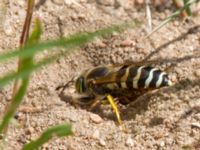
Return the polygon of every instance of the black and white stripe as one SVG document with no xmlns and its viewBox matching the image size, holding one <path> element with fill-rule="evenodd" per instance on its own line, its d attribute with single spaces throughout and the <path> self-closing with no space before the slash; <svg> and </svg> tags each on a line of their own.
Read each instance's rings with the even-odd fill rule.
<svg viewBox="0 0 200 150">
<path fill-rule="evenodd" d="M 139 89 L 158 88 L 164 86 L 170 86 L 167 84 L 171 83 L 168 78 L 167 74 L 157 68 L 148 66 L 141 66 L 137 67 L 133 66 L 129 66 L 129 67 L 124 68 L 119 71 L 117 79 L 117 83 L 120 88 Z"/>
<path fill-rule="evenodd" d="M 152 81 L 154 76 L 154 72 L 159 69 L 155 68 L 152 68 L 149 73 L 149 75 L 145 82 L 145 86 L 143 87 L 146 88 L 144 89 L 149 88 L 150 84 Z"/>
</svg>

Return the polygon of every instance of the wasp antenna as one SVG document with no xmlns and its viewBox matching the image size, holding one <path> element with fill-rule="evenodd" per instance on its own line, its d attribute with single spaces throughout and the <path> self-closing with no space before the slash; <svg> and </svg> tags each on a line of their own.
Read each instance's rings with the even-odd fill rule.
<svg viewBox="0 0 200 150">
<path fill-rule="evenodd" d="M 74 83 L 76 79 L 76 77 L 72 77 L 72 79 L 65 84 L 63 85 L 57 86 L 55 90 L 57 91 L 61 89 L 62 87 L 62 91 L 60 92 L 63 92 L 68 86 L 69 88 L 70 83 Z"/>
<path fill-rule="evenodd" d="M 57 91 L 64 87 L 64 85 L 59 85 L 61 86 L 57 86 L 55 90 Z"/>
</svg>

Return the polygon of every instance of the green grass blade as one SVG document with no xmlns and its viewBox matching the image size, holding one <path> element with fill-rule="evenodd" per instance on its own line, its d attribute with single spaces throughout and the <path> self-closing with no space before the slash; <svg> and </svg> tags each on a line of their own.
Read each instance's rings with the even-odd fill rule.
<svg viewBox="0 0 200 150">
<path fill-rule="evenodd" d="M 45 42 L 40 42 L 36 44 L 29 44 L 31 45 L 24 47 L 21 51 L 20 49 L 10 52 L 0 55 L 0 61 L 3 61 L 16 57 L 24 58 L 29 57 L 33 55 L 38 52 L 41 52 L 45 50 L 50 50 L 55 47 L 63 47 L 68 51 L 73 50 L 73 48 L 79 47 L 95 38 L 96 37 L 106 36 L 110 35 L 114 32 L 119 32 L 124 30 L 130 27 L 134 26 L 139 25 L 139 22 L 135 21 L 134 20 L 134 25 L 131 21 L 131 23 L 126 23 L 119 25 L 112 26 L 110 27 L 104 28 L 95 32 L 82 33 L 78 33 L 73 35 L 69 37 L 56 40 L 53 40 Z"/>
<path fill-rule="evenodd" d="M 1 88 L 7 84 L 11 81 L 15 79 L 18 79 L 23 78 L 27 76 L 33 71 L 42 67 L 43 66 L 48 64 L 53 61 L 60 56 L 55 55 L 57 56 L 53 56 L 49 58 L 46 58 L 35 64 L 32 64 L 32 66 L 24 68 L 17 72 L 12 72 L 6 75 L 0 79 L 0 86 Z"/>
<path fill-rule="evenodd" d="M 29 81 L 28 78 L 26 79 L 24 79 L 22 83 L 22 86 L 20 87 L 18 92 L 14 97 L 9 108 L 8 109 L 4 117 L 3 116 L 3 120 L 1 124 L 0 125 L 0 134 L 2 134 L 3 130 L 8 126 L 9 122 L 13 116 L 15 114 L 16 110 L 20 104 L 21 101 L 26 92 L 28 85 Z"/>
<path fill-rule="evenodd" d="M 196 2 L 196 0 L 188 0 L 186 4 L 181 8 L 168 17 L 156 27 L 146 36 L 142 39 L 144 39 L 148 38 L 148 37 L 161 28 L 169 22 L 173 20 L 175 18 L 180 15 L 181 12 L 187 8 L 192 4 Z"/>
<path fill-rule="evenodd" d="M 72 134 L 71 126 L 67 124 L 63 124 L 61 125 L 57 125 L 48 129 L 42 133 L 42 135 L 37 139 L 36 140 L 29 143 L 23 146 L 22 150 L 33 150 L 37 149 L 42 145 L 47 142 L 52 138 L 55 136 L 60 137 L 67 136 Z"/>
<path fill-rule="evenodd" d="M 40 39 L 42 32 L 42 28 L 40 20 L 37 18 L 35 21 L 35 25 L 34 29 L 31 34 L 26 45 L 36 44 L 34 43 L 37 42 L 37 44 Z"/>
<path fill-rule="evenodd" d="M 27 72 L 25 76 L 21 76 L 18 78 L 22 79 L 22 82 L 19 89 L 13 98 L 7 110 L 5 115 L 4 116 L 1 124 L 0 125 L 0 134 L 2 134 L 4 130 L 5 129 L 6 129 L 9 123 L 9 122 L 14 115 L 22 100 L 25 94 L 28 87 L 29 80 L 30 74 L 32 72 Z M 36 25 L 27 43 L 37 43 L 38 39 L 39 40 L 41 33 L 41 29 L 40 22 L 38 21 L 36 21 Z M 17 73 L 21 72 L 32 67 L 33 63 L 33 54 L 32 56 L 25 58 L 21 59 L 21 65 Z M 8 76 L 5 78 L 9 78 L 9 76 Z M 11 75 L 10 77 L 12 77 Z"/>
<path fill-rule="evenodd" d="M 29 47 L 29 45 L 33 45 L 35 44 L 36 46 L 39 41 L 42 31 L 41 25 L 39 20 L 37 18 L 36 20 L 34 30 L 32 32 L 26 44 L 25 43 L 25 47 Z M 33 64 L 33 59 L 34 55 L 30 55 L 29 57 L 23 58 L 20 57 L 22 64 L 21 68 L 19 69 L 23 70 L 25 68 L 30 68 Z M 22 49 L 22 51 L 26 51 L 26 49 Z M 30 3 L 33 3 L 32 0 L 30 0 Z"/>
<path fill-rule="evenodd" d="M 39 44 L 32 45 L 29 50 L 29 48 L 28 46 L 22 51 L 25 53 L 21 53 L 21 51 L 17 51 L 18 54 L 16 55 L 20 54 L 21 57 L 23 55 L 22 59 L 27 57 L 31 55 L 29 54 L 33 54 L 32 51 L 33 50 L 37 50 L 36 48 L 44 49 L 47 47 L 52 46 L 50 45 L 57 46 L 66 45 L 66 46 L 68 49 L 64 52 L 67 53 L 73 50 L 72 48 L 76 47 L 77 45 L 80 46 L 80 43 L 84 44 L 87 40 L 88 42 L 87 38 L 91 39 L 99 35 L 105 35 L 103 36 L 110 35 L 113 31 L 117 31 L 122 30 L 121 26 L 116 26 L 112 27 L 112 30 L 109 29 L 111 28 L 107 28 L 91 33 L 89 33 L 89 35 L 86 33 L 82 34 L 78 36 L 76 35 L 72 36 L 68 39 L 67 40 L 65 39 L 54 41 L 51 44 L 52 40 L 51 42 L 44 43 L 43 48 L 41 43 Z M 61 56 L 60 55 L 56 55 L 49 58 L 46 58 L 33 65 L 29 67 L 25 67 L 27 68 L 23 70 L 21 70 L 18 72 L 12 72 L 3 77 L 0 78 L 0 87 L 2 87 L 9 83 L 11 81 L 15 79 L 19 79 L 20 77 L 24 77 L 28 75 L 31 72 L 51 62 L 57 58 Z M 31 53 L 27 53 L 27 47 L 29 51 L 31 48 Z M 16 54 L 16 52 L 12 52 L 12 54 Z M 67 43 L 68 45 L 65 44 Z M 23 54 L 26 53 L 25 55 Z M 125 26 L 124 27 L 125 29 Z M 91 37 L 92 36 L 94 37 Z M 26 55 L 27 54 L 29 55 Z M 9 57 L 10 59 L 10 56 Z"/>
<path fill-rule="evenodd" d="M 190 7 L 191 6 L 186 6 L 185 10 L 188 16 L 191 16 L 192 14 Z M 184 7 L 188 2 L 189 0 L 183 0 L 184 4 Z"/>
</svg>

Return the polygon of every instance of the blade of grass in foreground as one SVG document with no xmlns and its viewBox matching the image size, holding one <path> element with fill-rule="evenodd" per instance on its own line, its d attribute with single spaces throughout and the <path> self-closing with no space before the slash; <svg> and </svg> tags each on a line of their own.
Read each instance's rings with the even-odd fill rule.
<svg viewBox="0 0 200 150">
<path fill-rule="evenodd" d="M 20 103 L 23 98 L 24 94 L 25 95 L 27 87 L 28 87 L 29 79 L 24 79 L 23 83 L 22 81 L 22 85 L 19 89 L 18 92 L 14 97 L 11 103 L 11 104 L 8 109 L 5 115 L 4 116 L 4 117 L 0 126 L 0 133 L 2 137 L 3 137 L 2 133 L 9 123 L 10 120 L 14 114 Z"/>
<path fill-rule="evenodd" d="M 47 142 L 52 138 L 56 136 L 59 137 L 67 136 L 72 134 L 71 126 L 67 124 L 60 124 L 62 125 L 57 125 L 53 127 L 49 128 L 45 131 L 42 134 L 38 139 L 27 144 L 26 143 L 22 149 L 23 150 L 33 150 L 37 149 L 42 145 Z"/>
<path fill-rule="evenodd" d="M 185 9 L 188 16 L 191 16 L 192 14 L 190 7 L 191 6 L 186 6 L 186 9 Z M 189 0 L 182 0 L 184 1 L 184 5 L 186 5 L 187 4 Z"/>
<path fill-rule="evenodd" d="M 190 5 L 196 2 L 196 0 L 188 0 L 183 7 L 178 10 L 168 17 L 156 27 L 146 36 L 142 39 L 144 39 L 148 38 L 148 37 L 161 28 L 166 24 L 171 21 L 178 16 L 179 16 L 182 11 L 188 8 L 189 8 Z"/>
<path fill-rule="evenodd" d="M 19 50 L 19 49 L 14 51 L 5 53 L 0 55 L 0 61 L 4 61 L 15 57 L 26 58 L 31 56 L 38 52 L 41 52 L 45 50 L 51 50 L 52 48 L 59 47 L 64 47 L 65 49 L 65 51 L 69 52 L 74 50 L 74 48 L 79 47 L 95 38 L 96 37 L 109 36 L 114 32 L 119 32 L 123 31 L 128 28 L 133 27 L 140 25 L 140 23 L 136 20 L 132 21 L 134 22 L 128 23 L 124 23 L 120 25 L 113 25 L 113 26 L 101 29 L 95 32 L 79 33 L 73 35 L 69 37 L 56 40 L 53 40 L 44 42 L 40 42 L 36 44 L 32 44 L 23 48 L 23 50 Z"/>
<path fill-rule="evenodd" d="M 57 56 L 59 55 L 56 55 L 49 58 L 46 58 L 37 63 L 33 64 L 32 65 L 32 66 L 25 68 L 24 69 L 17 72 L 12 72 L 6 75 L 0 79 L 0 86 L 1 88 L 7 84 L 11 81 L 15 79 L 23 78 L 27 76 L 29 74 L 37 69 L 41 68 L 41 67 L 50 63 L 56 59 L 60 56 L 62 55 Z"/>
<path fill-rule="evenodd" d="M 20 55 L 22 58 L 26 58 L 35 53 L 33 52 L 38 50 L 39 49 L 45 50 L 47 47 L 56 46 L 64 46 L 68 48 L 65 52 L 66 53 L 73 51 L 72 48 L 80 46 L 80 44 L 84 44 L 89 40 L 84 40 L 88 38 L 91 39 L 97 37 L 95 36 L 100 36 L 111 35 L 111 33 L 115 31 L 119 31 L 120 26 L 116 26 L 112 28 L 106 28 L 92 33 L 86 34 L 80 34 L 83 36 L 78 35 L 70 36 L 73 38 L 68 38 L 68 40 L 57 40 L 52 42 L 54 43 L 49 42 L 37 44 L 27 47 L 24 48 L 23 52 L 21 51 L 15 51 L 10 53 L 4 54 L 0 56 L 1 58 L 5 59 L 4 56 L 6 55 L 6 59 L 8 59 L 12 57 L 15 57 Z M 50 58 L 46 58 L 36 64 L 34 64 L 28 68 L 24 69 L 26 70 L 21 70 L 18 72 L 12 72 L 3 77 L 0 78 L 0 87 L 2 87 L 9 83 L 10 81 L 14 79 L 18 79 L 21 77 L 25 77 L 28 73 L 45 65 L 51 62 L 62 55 L 58 55 Z M 92 34 L 92 38 L 91 36 Z"/>
<path fill-rule="evenodd" d="M 21 76 L 18 78 L 16 79 L 22 79 L 22 81 L 20 85 L 19 89 L 14 95 L 11 102 L 8 107 L 2 121 L 0 125 L 0 134 L 5 134 L 7 127 L 11 119 L 14 115 L 22 100 L 25 94 L 28 87 L 29 80 L 31 72 L 27 72 L 26 76 Z M 39 21 L 37 19 L 36 24 L 36 25 L 30 37 L 27 42 L 28 43 L 34 43 L 36 44 L 39 40 L 41 33 L 41 26 Z M 20 59 L 21 62 L 17 73 L 21 72 L 32 67 L 33 65 L 33 54 L 32 56 L 28 56 L 30 57 Z"/>
<path fill-rule="evenodd" d="M 32 43 L 37 40 L 38 42 L 38 39 L 34 36 L 33 35 L 34 32 L 40 37 L 41 34 L 37 34 L 40 32 L 36 32 L 34 31 L 33 30 L 32 35 L 35 39 L 31 39 L 29 38 L 30 24 L 31 26 L 33 12 L 35 0 L 28 0 L 27 3 L 26 17 L 25 18 L 23 28 L 21 33 L 19 47 L 21 48 L 29 44 L 26 42 Z M 19 58 L 18 60 L 18 64 L 17 71 L 19 71 L 23 66 L 26 63 L 27 65 L 26 61 L 29 62 L 33 61 L 31 60 L 32 55 L 31 57 L 27 58 L 28 59 Z M 15 95 L 19 88 L 20 84 L 20 80 L 15 80 L 13 87 L 12 98 L 12 100 L 14 95 Z M 37 19 L 36 23 L 36 26 L 40 24 L 41 23 L 37 23 L 38 22 L 39 22 Z M 40 28 L 36 27 L 35 26 L 35 31 L 37 28 L 37 30 Z M 24 63 L 23 65 L 23 62 L 26 62 Z"/>
</svg>

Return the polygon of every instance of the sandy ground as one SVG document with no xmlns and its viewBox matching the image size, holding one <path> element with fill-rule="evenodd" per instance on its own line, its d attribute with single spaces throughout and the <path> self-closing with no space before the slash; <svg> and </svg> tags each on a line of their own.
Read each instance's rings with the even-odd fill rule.
<svg viewBox="0 0 200 150">
<path fill-rule="evenodd" d="M 147 34 L 145 11 L 145 7 L 135 7 L 131 0 L 107 1 L 99 0 L 96 2 L 92 0 L 81 0 L 73 1 L 54 0 L 47 1 L 42 5 L 38 4 L 33 18 L 40 17 L 43 23 L 44 31 L 42 38 L 44 40 L 66 36 L 82 31 L 93 31 L 110 25 L 119 23 L 123 20 L 137 19 L 142 22 L 141 26 L 137 28 L 133 28 L 119 34 L 113 34 L 110 38 L 104 39 L 98 39 L 68 56 L 59 59 L 54 63 L 33 74 L 29 89 L 21 107 L 18 113 L 17 119 L 13 119 L 9 129 L 7 139 L 4 145 L 6 150 L 20 149 L 22 145 L 37 138 L 43 130 L 53 125 L 61 123 L 68 122 L 72 124 L 74 133 L 73 136 L 60 139 L 55 138 L 43 146 L 41 149 L 67 149 L 71 150 L 100 149 L 113 149 L 117 150 L 126 149 L 157 149 L 161 150 L 174 149 L 200 149 L 200 109 L 199 111 L 200 102 L 200 16 L 198 15 L 188 19 L 176 19 L 151 36 L 150 40 L 141 41 L 141 38 Z M 164 69 L 173 63 L 173 67 L 169 72 L 170 76 L 175 83 L 173 87 L 164 88 L 152 93 L 139 97 L 139 102 L 135 104 L 131 104 L 126 107 L 121 108 L 121 113 L 127 132 L 121 131 L 116 123 L 116 119 L 114 114 L 109 106 L 101 106 L 101 112 L 90 112 L 86 109 L 76 108 L 59 97 L 55 87 L 67 83 L 72 77 L 79 75 L 84 70 L 96 65 L 105 64 L 122 63 L 127 60 L 132 61 L 139 61 L 143 59 L 150 60 L 168 60 L 160 67 Z M 17 47 L 25 15 L 25 4 L 23 0 L 16 1 L 10 0 L 6 7 L 7 13 L 0 27 L 0 52 L 3 53 L 9 49 L 13 49 Z M 152 9 L 152 16 L 153 26 L 158 25 L 165 17 L 173 12 L 174 8 L 168 3 L 166 6 L 159 10 Z M 11 86 L 8 86 L 2 90 L 5 95 L 1 94 L 0 113 L 2 118 L 5 106 L 12 92 Z M 4 75 L 6 71 L 16 68 L 16 60 L 0 65 L 0 73 Z M 69 93 L 73 91 L 73 87 L 66 89 L 65 93 Z M 48 51 L 43 54 L 48 55 Z"/>
</svg>

